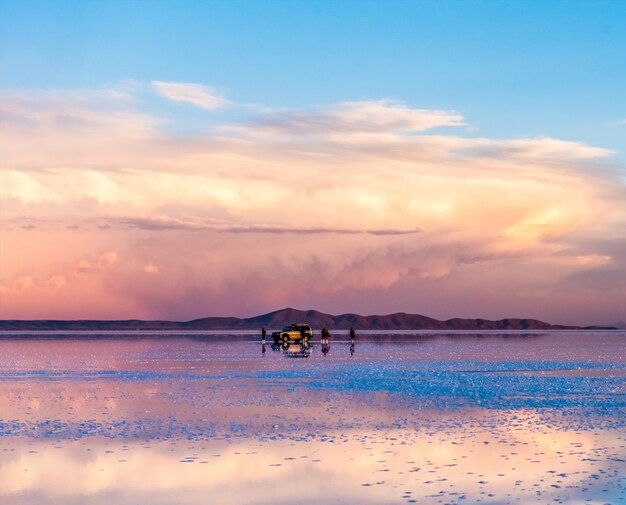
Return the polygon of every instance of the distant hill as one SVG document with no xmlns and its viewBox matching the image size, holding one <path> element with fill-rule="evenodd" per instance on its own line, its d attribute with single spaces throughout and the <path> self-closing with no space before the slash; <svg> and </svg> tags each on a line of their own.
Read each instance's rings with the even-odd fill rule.
<svg viewBox="0 0 626 505">
<path fill-rule="evenodd" d="M 307 322 L 317 331 L 325 326 L 331 329 L 345 330 L 353 327 L 358 330 L 531 330 L 586 329 L 616 329 L 612 327 L 601 327 L 593 326 L 583 327 L 555 325 L 534 319 L 509 318 L 497 320 L 455 318 L 443 321 L 417 314 L 397 313 L 386 315 L 377 315 L 365 316 L 354 314 L 331 315 L 314 310 L 303 311 L 291 308 L 288 308 L 249 318 L 221 317 L 208 317 L 185 322 L 167 321 L 121 320 L 0 320 L 0 331 L 67 331 L 71 330 L 96 331 L 135 330 L 252 330 L 264 327 L 268 329 L 279 329 L 291 323 Z"/>
</svg>

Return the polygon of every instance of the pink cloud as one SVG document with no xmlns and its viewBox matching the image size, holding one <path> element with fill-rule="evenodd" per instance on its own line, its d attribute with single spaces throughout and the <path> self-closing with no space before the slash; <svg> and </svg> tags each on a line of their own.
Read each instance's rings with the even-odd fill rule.
<svg viewBox="0 0 626 505">
<path fill-rule="evenodd" d="M 312 111 L 279 111 L 251 117 L 248 123 L 217 128 L 210 134 L 182 137 L 167 136 L 159 117 L 136 110 L 129 96 L 106 95 L 106 108 L 94 96 L 75 101 L 58 94 L 2 98 L 4 110 L 9 111 L 0 188 L 2 202 L 1 317 L 148 317 L 189 318 L 207 315 L 248 315 L 286 305 L 311 306 L 335 312 L 397 310 L 424 312 L 437 316 L 540 316 L 559 322 L 605 322 L 598 318 L 624 319 L 625 290 L 602 293 L 595 287 L 608 276 L 618 280 L 626 269 L 626 250 L 605 245 L 607 240 L 622 241 L 626 224 L 626 188 L 610 166 L 608 151 L 578 142 L 543 137 L 511 140 L 423 133 L 436 126 L 463 126 L 463 118 L 455 112 L 415 109 L 393 101 L 347 102 Z"/>
</svg>

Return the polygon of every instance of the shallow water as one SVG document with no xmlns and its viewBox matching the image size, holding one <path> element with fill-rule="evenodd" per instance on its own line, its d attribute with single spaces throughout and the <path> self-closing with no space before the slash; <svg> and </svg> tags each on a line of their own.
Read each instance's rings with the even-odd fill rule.
<svg viewBox="0 0 626 505">
<path fill-rule="evenodd" d="M 21 504 L 265 504 L 538 503 L 626 503 L 626 332 L 489 333 L 463 336 L 437 333 L 362 335 L 352 349 L 342 334 L 323 349 L 318 342 L 301 354 L 263 346 L 250 335 L 195 334 L 190 339 L 169 333 L 133 333 L 132 337 L 65 334 L 0 335 L 0 503 Z"/>
</svg>

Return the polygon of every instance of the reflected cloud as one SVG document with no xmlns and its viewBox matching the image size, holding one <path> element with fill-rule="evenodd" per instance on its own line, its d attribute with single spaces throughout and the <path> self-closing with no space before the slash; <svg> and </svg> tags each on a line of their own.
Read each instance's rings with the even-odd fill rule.
<svg viewBox="0 0 626 505">
<path fill-rule="evenodd" d="M 600 436 L 562 431 L 545 427 L 537 431 L 524 430 L 522 423 L 536 425 L 536 419 L 521 412 L 513 426 L 495 418 L 492 430 L 474 431 L 471 438 L 460 426 L 441 433 L 408 434 L 404 431 L 327 433 L 326 437 L 341 440 L 341 444 L 322 441 L 257 443 L 253 441 L 209 442 L 201 445 L 177 440 L 168 443 L 156 441 L 142 444 L 93 440 L 87 445 L 69 441 L 53 447 L 44 442 L 22 444 L 14 456 L 0 462 L 0 496 L 10 496 L 15 504 L 27 503 L 36 495 L 38 503 L 51 503 L 60 499 L 67 503 L 99 503 L 115 494 L 121 504 L 143 502 L 158 494 L 157 504 L 171 502 L 197 504 L 218 500 L 221 504 L 306 502 L 327 503 L 385 503 L 403 496 L 422 502 L 433 495 L 455 501 L 460 496 L 471 502 L 480 499 L 487 489 L 493 501 L 531 500 L 580 499 L 592 495 L 600 495 L 602 486 L 617 498 L 616 481 L 595 482 L 588 475 L 615 471 L 615 463 L 606 460 L 600 468 L 590 460 L 578 457 L 601 445 L 608 456 L 615 456 L 620 436 L 615 432 Z"/>
<path fill-rule="evenodd" d="M 332 352 L 325 355 L 288 344 L 263 356 L 258 340 L 233 340 L 233 334 L 209 341 L 204 334 L 190 339 L 165 333 L 154 338 L 137 331 L 134 338 L 44 339 L 0 339 L 0 499 L 13 505 L 58 503 L 82 505 L 153 503 L 206 504 L 354 503 L 387 504 L 391 501 L 431 502 L 434 498 L 451 503 L 553 501 L 572 502 L 596 499 L 603 503 L 621 503 L 624 491 L 619 480 L 624 471 L 622 402 L 624 368 L 620 353 L 623 333 L 562 332 L 533 337 L 511 335 L 433 336 L 410 342 L 367 340 L 359 333 L 358 352 L 351 354 L 348 340 L 332 339 Z M 558 355 L 562 361 L 545 360 Z"/>
</svg>

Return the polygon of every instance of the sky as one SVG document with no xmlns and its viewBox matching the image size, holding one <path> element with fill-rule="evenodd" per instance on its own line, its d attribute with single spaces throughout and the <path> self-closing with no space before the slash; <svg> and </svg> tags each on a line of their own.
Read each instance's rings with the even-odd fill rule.
<svg viewBox="0 0 626 505">
<path fill-rule="evenodd" d="M 383 314 L 402 311 L 437 317 L 531 317 L 564 324 L 611 324 L 626 320 L 626 5 L 620 1 L 263 1 L 0 1 L 0 318 L 85 319 L 157 318 L 183 320 L 207 316 L 251 316 L 288 306 L 337 313 Z"/>
</svg>

